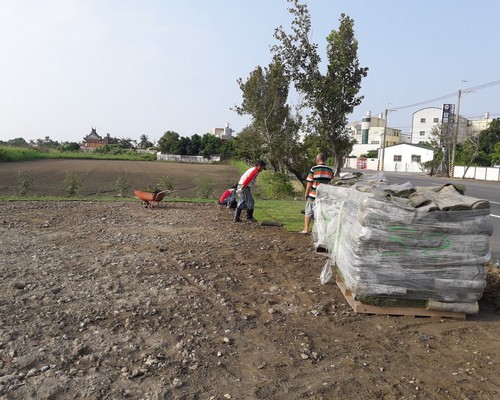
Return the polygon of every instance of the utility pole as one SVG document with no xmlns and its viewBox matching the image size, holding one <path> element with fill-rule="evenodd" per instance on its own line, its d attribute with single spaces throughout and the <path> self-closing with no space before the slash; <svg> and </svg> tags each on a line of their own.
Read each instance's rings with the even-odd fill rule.
<svg viewBox="0 0 500 400">
<path fill-rule="evenodd" d="M 456 124 L 454 136 L 453 141 L 451 157 L 450 164 L 449 173 L 450 177 L 453 177 L 454 175 L 455 157 L 456 147 L 458 139 L 459 128 L 460 122 L 459 117 L 460 119 L 460 104 L 462 92 L 462 86 L 464 82 L 468 82 L 465 80 L 461 80 L 460 88 L 458 92 L 457 104 L 456 119 Z"/>
<path fill-rule="evenodd" d="M 387 122 L 388 112 L 392 111 L 396 111 L 394 110 L 385 108 L 384 119 L 384 125 L 382 142 L 381 151 L 381 156 L 380 165 L 381 163 L 379 170 L 383 171 L 384 169 L 384 163 L 385 149 L 387 130 Z"/>
<path fill-rule="evenodd" d="M 384 117 L 384 125 L 382 142 L 381 151 L 381 163 L 380 170 L 383 171 L 384 169 L 384 164 L 385 148 L 386 136 L 387 126 L 387 122 L 388 110 L 386 107 Z"/>
</svg>

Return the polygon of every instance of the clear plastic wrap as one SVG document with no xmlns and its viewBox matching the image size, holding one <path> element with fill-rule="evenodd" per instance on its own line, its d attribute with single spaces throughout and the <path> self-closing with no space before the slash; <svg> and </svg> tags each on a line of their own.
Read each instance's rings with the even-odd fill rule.
<svg viewBox="0 0 500 400">
<path fill-rule="evenodd" d="M 486 264 L 490 259 L 489 238 L 494 230 L 489 214 L 489 205 L 486 201 L 463 196 L 454 189 L 447 186 L 432 192 L 433 209 L 418 201 L 418 208 L 412 205 L 410 198 L 420 196 L 425 189 L 414 189 L 411 184 L 399 185 L 389 185 L 382 180 L 361 180 L 351 187 L 340 187 L 332 185 L 322 185 L 318 186 L 315 210 L 315 225 L 313 229 L 313 240 L 316 247 L 327 248 L 330 259 L 320 277 L 322 283 L 326 283 L 326 269 L 335 266 L 339 269 L 346 286 L 354 295 L 379 297 L 388 296 L 405 299 L 428 300 L 451 303 L 474 303 L 481 297 L 486 284 Z"/>
</svg>

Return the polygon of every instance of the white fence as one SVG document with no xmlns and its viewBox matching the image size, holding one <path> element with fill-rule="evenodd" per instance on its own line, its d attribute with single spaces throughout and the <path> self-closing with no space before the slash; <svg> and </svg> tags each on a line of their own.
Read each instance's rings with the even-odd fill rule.
<svg viewBox="0 0 500 400">
<path fill-rule="evenodd" d="M 500 182 L 500 167 L 474 167 L 470 166 L 464 178 L 471 179 Z M 379 170 L 378 159 L 363 159 L 362 163 L 359 158 L 347 158 L 344 166 L 345 168 L 356 169 Z M 384 170 L 387 171 L 410 172 L 423 172 L 417 162 L 411 164 L 405 163 L 392 162 L 390 163 L 384 163 Z M 465 166 L 455 166 L 454 171 L 454 178 L 461 178 L 464 176 Z"/>
<path fill-rule="evenodd" d="M 189 156 L 185 155 L 165 154 L 158 152 L 157 155 L 157 160 L 160 161 L 182 162 L 189 163 L 210 163 L 219 162 L 221 158 L 219 155 L 215 155 L 210 158 L 206 158 L 201 156 Z"/>
<path fill-rule="evenodd" d="M 482 180 L 493 181 L 500 182 L 500 167 L 474 167 L 470 166 L 465 175 L 465 178 L 471 179 Z M 454 166 L 454 178 L 460 178 L 464 177 L 464 172 L 466 168 L 465 166 Z"/>
</svg>

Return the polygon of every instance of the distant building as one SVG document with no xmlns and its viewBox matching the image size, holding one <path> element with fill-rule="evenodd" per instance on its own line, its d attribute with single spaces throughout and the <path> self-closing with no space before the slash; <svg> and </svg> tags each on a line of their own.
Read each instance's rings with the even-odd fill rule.
<svg viewBox="0 0 500 400">
<path fill-rule="evenodd" d="M 110 137 L 109 132 L 105 137 L 101 137 L 96 131 L 96 128 L 92 127 L 90 134 L 83 138 L 82 147 L 85 149 L 93 149 L 109 144 L 118 144 L 118 139 Z"/>
<path fill-rule="evenodd" d="M 461 143 L 468 137 L 475 136 L 488 127 L 492 123 L 488 112 L 481 118 L 468 120 L 460 115 L 458 127 L 457 128 L 454 104 L 443 104 L 442 108 L 432 107 L 421 109 L 413 113 L 411 133 L 403 133 L 401 130 L 385 126 L 386 122 L 382 115 L 373 117 L 369 111 L 362 120 L 351 123 L 348 127 L 349 135 L 357 141 L 346 161 L 345 167 L 361 169 L 383 169 L 389 171 L 421 171 L 423 162 L 433 160 L 433 151 L 427 147 L 433 139 L 432 132 L 436 128 L 442 125 L 445 129 L 447 124 L 453 135 L 457 134 L 457 142 Z M 385 148 L 383 166 L 381 158 L 383 148 Z M 373 156 L 373 150 L 378 151 L 378 159 Z M 382 146 L 385 128 L 385 146 Z M 369 154 L 374 158 L 360 157 Z"/>
<path fill-rule="evenodd" d="M 467 128 L 466 128 L 468 137 L 469 136 L 474 136 L 478 134 L 483 130 L 487 129 L 490 125 L 491 121 L 489 114 L 490 113 L 485 113 L 484 117 L 483 118 L 479 118 L 467 120 Z"/>
<path fill-rule="evenodd" d="M 388 171 L 417 172 L 421 172 L 424 170 L 423 163 L 433 160 L 434 156 L 434 151 L 423 145 L 415 144 L 408 144 L 405 143 L 397 145 L 391 146 L 384 149 L 384 161 L 383 170 Z M 382 157 L 381 151 L 379 151 L 379 161 Z"/>
<path fill-rule="evenodd" d="M 462 143 L 467 137 L 476 135 L 481 131 L 487 128 L 490 122 L 488 113 L 486 113 L 484 119 L 469 120 L 459 115 L 458 131 L 457 132 L 456 116 L 453 104 L 443 104 L 443 108 L 431 107 L 422 109 L 413 113 L 412 121 L 411 144 L 418 144 L 429 143 L 433 139 L 432 134 L 433 129 L 441 124 L 445 124 L 449 122 L 453 133 L 457 135 L 457 142 Z"/>
<path fill-rule="evenodd" d="M 226 123 L 226 126 L 223 128 L 214 128 L 212 132 L 213 135 L 223 140 L 228 140 L 232 138 L 233 138 L 233 136 L 234 130 L 229 127 L 229 123 Z"/>
<path fill-rule="evenodd" d="M 350 155 L 358 157 L 361 155 L 366 153 L 371 150 L 376 150 L 382 147 L 384 135 L 385 119 L 380 115 L 376 117 L 371 116 L 371 112 L 369 110 L 364 118 L 362 118 L 362 121 L 354 121 L 349 127 L 349 134 L 356 142 Z M 401 142 L 402 133 L 400 129 L 385 127 L 385 147 L 392 146 Z"/>
</svg>

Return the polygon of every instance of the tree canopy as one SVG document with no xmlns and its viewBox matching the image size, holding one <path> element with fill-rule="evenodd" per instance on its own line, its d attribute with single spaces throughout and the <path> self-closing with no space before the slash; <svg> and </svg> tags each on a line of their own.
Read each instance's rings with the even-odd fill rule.
<svg viewBox="0 0 500 400">
<path fill-rule="evenodd" d="M 240 77 L 238 81 L 242 94 L 243 100 L 241 105 L 234 108 L 240 115 L 247 114 L 252 117 L 251 125 L 240 136 L 239 144 L 246 146 L 242 151 L 245 158 L 252 157 L 254 162 L 257 158 L 264 157 L 275 171 L 284 173 L 289 171 L 295 174 L 300 181 L 304 181 L 306 173 L 296 166 L 304 156 L 296 151 L 299 147 L 299 130 L 301 125 L 299 116 L 293 115 L 291 108 L 287 103 L 289 87 L 289 79 L 285 72 L 284 65 L 276 58 L 265 69 L 258 65 L 245 82 Z M 260 146 L 260 151 L 255 149 L 256 145 Z"/>
<path fill-rule="evenodd" d="M 182 155 L 202 155 L 208 158 L 213 155 L 217 155 L 222 153 L 223 141 L 219 138 L 209 133 L 207 133 L 201 137 L 197 134 L 195 134 L 190 137 L 182 137 L 176 132 L 172 131 L 168 131 L 158 140 L 158 146 L 161 152 L 166 153 Z M 228 152 L 231 147 L 226 145 L 225 151 Z"/>
<path fill-rule="evenodd" d="M 367 76 L 368 68 L 360 67 L 357 55 L 358 43 L 354 35 L 354 20 L 342 13 L 338 31 L 332 30 L 326 39 L 328 63 L 325 74 L 320 71 L 321 59 L 317 51 L 318 45 L 310 42 L 311 24 L 308 8 L 298 0 L 288 0 L 291 5 L 289 11 L 294 17 L 292 24 L 292 33 L 288 34 L 281 26 L 275 30 L 275 38 L 281 43 L 271 48 L 275 55 L 284 65 L 285 70 L 293 82 L 297 91 L 303 95 L 303 102 L 302 106 L 310 111 L 307 120 L 308 132 L 319 137 L 324 146 L 328 146 L 339 172 L 344 158 L 348 155 L 354 142 L 348 135 L 346 127 L 348 122 L 347 117 L 361 102 L 363 97 L 358 95 L 363 77 Z"/>
</svg>

